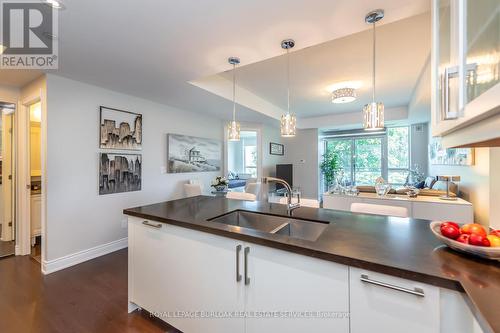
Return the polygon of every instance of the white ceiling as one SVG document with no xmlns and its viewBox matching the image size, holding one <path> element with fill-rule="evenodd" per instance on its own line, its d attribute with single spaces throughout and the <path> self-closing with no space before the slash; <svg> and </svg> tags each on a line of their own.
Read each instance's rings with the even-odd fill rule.
<svg viewBox="0 0 500 333">
<path fill-rule="evenodd" d="M 23 86 L 32 81 L 44 73 L 40 71 L 36 70 L 10 70 L 0 69 L 0 85 L 6 85 L 4 86 L 14 87 L 18 88 Z"/>
<path fill-rule="evenodd" d="M 384 8 L 386 12 L 384 24 L 429 11 L 430 0 L 266 0 L 239 1 L 219 0 L 206 1 L 192 0 L 174 1 L 138 0 L 77 1 L 61 0 L 67 8 L 59 12 L 59 55 L 60 65 L 55 74 L 192 111 L 211 114 L 221 118 L 229 119 L 231 115 L 231 102 L 187 82 L 218 73 L 227 69 L 227 56 L 238 55 L 246 65 L 282 54 L 279 42 L 284 38 L 293 37 L 297 42 L 297 50 L 355 33 L 369 28 L 363 20 L 365 14 L 375 8 Z M 243 107 L 239 114 L 242 121 L 271 121 L 267 115 Z M 0 70 L 0 84 L 6 75 Z"/>
<path fill-rule="evenodd" d="M 365 104 L 372 100 L 372 30 L 367 30 L 362 32 L 294 52 L 290 54 L 291 100 L 291 111 L 301 118 L 316 117 L 336 113 L 360 112 Z M 408 106 L 419 77 L 430 54 L 431 32 L 430 12 L 381 26 L 377 31 L 376 99 L 383 102 L 388 109 L 404 106 Z M 286 56 L 280 56 L 237 68 L 237 78 L 238 86 L 281 108 L 286 110 Z M 354 102 L 334 105 L 331 101 L 331 87 L 343 82 L 350 82 L 359 87 L 356 91 L 358 98 Z M 228 80 L 232 80 L 232 70 L 219 74 Z"/>
</svg>

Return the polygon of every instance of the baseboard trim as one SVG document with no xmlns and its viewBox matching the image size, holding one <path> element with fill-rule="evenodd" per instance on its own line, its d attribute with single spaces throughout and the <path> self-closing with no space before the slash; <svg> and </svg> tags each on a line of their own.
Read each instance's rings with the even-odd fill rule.
<svg viewBox="0 0 500 333">
<path fill-rule="evenodd" d="M 123 238 L 121 239 L 104 244 L 88 249 L 84 250 L 65 256 L 51 260 L 43 261 L 42 266 L 42 274 L 50 274 L 63 269 L 67 268 L 112 252 L 128 247 L 128 238 Z"/>
</svg>

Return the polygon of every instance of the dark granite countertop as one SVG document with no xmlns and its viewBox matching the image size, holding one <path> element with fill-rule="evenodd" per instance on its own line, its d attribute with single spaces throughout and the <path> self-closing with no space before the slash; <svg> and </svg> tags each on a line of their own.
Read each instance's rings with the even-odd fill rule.
<svg viewBox="0 0 500 333">
<path fill-rule="evenodd" d="M 500 332 L 500 263 L 461 254 L 449 249 L 437 240 L 429 229 L 429 221 L 423 220 L 358 214 L 333 210 L 302 207 L 293 211 L 293 217 L 319 221 L 329 221 L 329 225 L 316 241 L 309 241 L 213 222 L 206 220 L 236 210 L 245 210 L 282 216 L 286 216 L 286 205 L 263 202 L 251 202 L 227 199 L 220 197 L 200 196 L 165 202 L 124 210 L 124 214 L 171 224 L 250 242 L 378 272 L 467 293 L 470 307 L 484 330 L 494 332 Z"/>
</svg>

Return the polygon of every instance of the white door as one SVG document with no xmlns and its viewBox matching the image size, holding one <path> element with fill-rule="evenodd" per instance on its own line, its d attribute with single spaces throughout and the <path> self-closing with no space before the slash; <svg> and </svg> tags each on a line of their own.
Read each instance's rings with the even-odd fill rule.
<svg viewBox="0 0 500 333">
<path fill-rule="evenodd" d="M 248 270 L 246 275 L 249 279 L 246 286 L 247 296 L 245 308 L 248 317 L 245 324 L 247 333 L 272 332 L 302 333 L 307 332 L 322 333 L 340 333 L 349 331 L 348 306 L 348 267 L 331 262 L 252 244 L 246 244 L 244 248 L 249 248 L 247 255 L 248 265 Z"/>
<path fill-rule="evenodd" d="M 351 318 L 351 333 L 381 332 L 428 333 L 438 333 L 440 329 L 439 318 L 440 311 L 439 288 L 429 285 L 350 267 L 350 296 Z"/>
<path fill-rule="evenodd" d="M 157 313 L 161 319 L 186 333 L 196 332 L 233 333 L 244 332 L 244 319 L 237 316 L 224 317 L 231 313 L 243 311 L 244 301 L 243 281 L 236 282 L 236 254 L 238 242 L 234 240 L 153 221 L 146 221 L 151 225 L 161 226 L 157 228 L 143 224 L 143 220 L 131 219 L 129 234 L 132 238 L 131 278 L 132 282 L 130 300 L 149 311 Z"/>
</svg>

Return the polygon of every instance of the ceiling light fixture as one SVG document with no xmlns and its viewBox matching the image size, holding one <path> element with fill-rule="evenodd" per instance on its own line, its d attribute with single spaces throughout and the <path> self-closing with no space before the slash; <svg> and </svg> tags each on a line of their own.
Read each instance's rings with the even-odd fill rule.
<svg viewBox="0 0 500 333">
<path fill-rule="evenodd" d="M 236 57 L 229 57 L 228 60 L 229 64 L 233 65 L 233 71 L 232 69 L 233 75 L 233 117 L 231 122 L 229 122 L 227 129 L 228 136 L 228 140 L 231 141 L 240 141 L 240 125 L 236 120 L 235 113 L 236 115 L 236 103 L 235 99 L 236 85 L 236 77 L 235 73 L 236 65 L 240 63 L 240 59 Z"/>
<path fill-rule="evenodd" d="M 45 0 L 45 3 L 49 6 L 55 9 L 65 9 L 65 7 L 60 1 L 54 0 Z"/>
<path fill-rule="evenodd" d="M 287 113 L 281 116 L 281 137 L 294 137 L 296 133 L 296 116 L 290 113 L 290 61 L 289 50 L 294 47 L 295 43 L 294 39 L 286 39 L 281 42 L 281 47 L 286 50 L 287 64 Z"/>
<path fill-rule="evenodd" d="M 339 104 L 352 102 L 357 99 L 356 98 L 357 96 L 354 88 L 339 88 L 341 89 L 337 89 L 332 92 L 332 103 Z"/>
<path fill-rule="evenodd" d="M 380 21 L 384 16 L 384 11 L 381 9 L 377 9 L 367 14 L 365 18 L 365 22 L 373 25 L 373 63 L 372 92 L 372 102 L 364 106 L 363 111 L 364 121 L 363 125 L 365 130 L 378 130 L 384 128 L 384 104 L 380 102 L 375 102 L 375 86 L 376 64 L 376 27 L 375 29 L 376 22 Z"/>
</svg>

